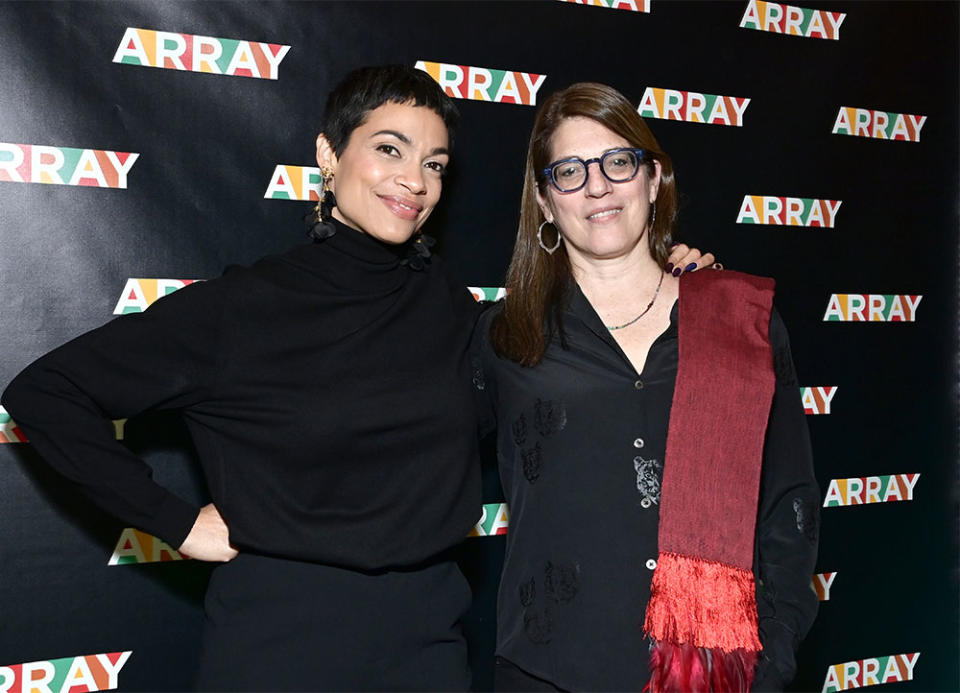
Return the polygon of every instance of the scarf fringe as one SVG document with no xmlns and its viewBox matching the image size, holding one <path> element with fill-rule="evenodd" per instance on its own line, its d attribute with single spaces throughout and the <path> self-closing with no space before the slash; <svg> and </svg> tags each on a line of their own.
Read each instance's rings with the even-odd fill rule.
<svg viewBox="0 0 960 693">
<path fill-rule="evenodd" d="M 746 693 L 750 690 L 759 652 L 741 649 L 730 652 L 699 647 L 686 643 L 657 642 L 651 653 L 651 676 L 644 693 L 681 693 L 702 692 L 725 693 L 731 692 Z"/>
<path fill-rule="evenodd" d="M 669 552 L 661 552 L 653 578 L 644 629 L 656 644 L 651 656 L 651 691 L 749 691 L 758 654 L 763 649 L 759 639 L 754 577 L 752 571 Z"/>
</svg>

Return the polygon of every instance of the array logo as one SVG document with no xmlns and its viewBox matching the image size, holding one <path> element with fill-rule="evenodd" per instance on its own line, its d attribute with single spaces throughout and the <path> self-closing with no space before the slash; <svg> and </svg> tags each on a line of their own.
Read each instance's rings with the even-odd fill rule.
<svg viewBox="0 0 960 693">
<path fill-rule="evenodd" d="M 503 287 L 472 287 L 467 287 L 477 302 L 486 301 L 497 301 L 506 296 L 506 289 Z"/>
<path fill-rule="evenodd" d="M 813 588 L 821 602 L 830 600 L 830 589 L 837 575 L 836 571 L 831 573 L 814 574 L 812 582 Z"/>
<path fill-rule="evenodd" d="M 801 398 L 805 414 L 810 415 L 826 415 L 831 413 L 831 402 L 837 391 L 838 386 L 830 386 L 824 387 L 819 386 L 815 387 L 801 387 Z"/>
<path fill-rule="evenodd" d="M 900 654 L 847 662 L 833 665 L 828 668 L 822 691 L 822 693 L 827 693 L 892 682 L 912 681 L 914 669 L 921 652 L 906 654 Z"/>
<path fill-rule="evenodd" d="M 119 565 L 162 562 L 186 560 L 188 558 L 158 538 L 133 528 L 125 528 L 122 532 L 107 565 Z"/>
<path fill-rule="evenodd" d="M 829 484 L 823 507 L 836 507 L 898 501 L 913 501 L 914 488 L 920 477 L 919 473 L 840 479 L 832 479 Z"/>
<path fill-rule="evenodd" d="M 28 442 L 26 436 L 13 420 L 4 408 L 0 406 L 0 444 L 5 443 L 23 443 Z"/>
<path fill-rule="evenodd" d="M 507 533 L 509 517 L 508 507 L 506 503 L 483 504 L 481 518 L 472 530 L 468 533 L 468 537 L 477 537 L 503 535 Z"/>
<path fill-rule="evenodd" d="M 765 2 L 761 0 L 751 0 L 748 4 L 739 26 L 745 28 L 803 37 L 839 40 L 840 26 L 846 17 L 845 13 L 814 10 L 772 2 Z"/>
<path fill-rule="evenodd" d="M 650 0 L 559 0 L 563 2 L 601 7 L 612 9 L 620 9 L 648 13 L 650 12 Z"/>
<path fill-rule="evenodd" d="M 832 294 L 822 321 L 868 321 L 891 322 L 916 322 L 916 309 L 922 299 L 922 295 L 885 295 L 863 294 Z"/>
<path fill-rule="evenodd" d="M 641 116 L 661 119 L 742 127 L 743 123 L 743 115 L 750 101 L 746 98 L 698 93 L 652 87 L 646 87 L 638 109 Z"/>
<path fill-rule="evenodd" d="M 737 224 L 758 224 L 834 228 L 836 215 L 843 201 L 805 198 L 745 195 L 738 214 Z"/>
<path fill-rule="evenodd" d="M 27 183 L 37 183 L 127 189 L 127 174 L 139 157 L 139 153 L 8 143 L 0 143 L 0 181 Z"/>
<path fill-rule="evenodd" d="M 881 139 L 919 142 L 921 130 L 928 116 L 896 113 L 842 106 L 839 110 L 832 130 L 832 134 L 837 134 Z"/>
<path fill-rule="evenodd" d="M 276 165 L 263 199 L 277 199 L 311 201 L 320 201 L 317 189 L 321 181 L 320 169 L 316 167 L 308 167 L 289 165 Z"/>
<path fill-rule="evenodd" d="M 113 315 L 118 315 L 143 312 L 156 300 L 199 280 L 189 279 L 164 279 L 128 278 L 122 293 L 113 311 Z"/>
<path fill-rule="evenodd" d="M 29 443 L 27 437 L 3 407 L 0 407 L 0 444 L 9 443 Z M 119 419 L 113 421 L 116 439 L 123 440 L 124 436 L 125 426 L 127 419 Z"/>
<path fill-rule="evenodd" d="M 111 62 L 116 63 L 224 75 L 277 80 L 279 65 L 291 46 L 275 44 L 151 30 L 127 27 Z"/>
<path fill-rule="evenodd" d="M 415 67 L 429 74 L 449 96 L 456 98 L 503 103 L 509 103 L 533 106 L 536 102 L 536 96 L 547 75 L 434 62 L 416 61 Z"/>
<path fill-rule="evenodd" d="M 126 651 L 64 658 L 46 661 L 37 661 L 0 667 L 0 693 L 11 691 L 27 693 L 84 693 L 91 691 L 112 690 L 118 688 L 118 674 L 133 652 Z"/>
</svg>

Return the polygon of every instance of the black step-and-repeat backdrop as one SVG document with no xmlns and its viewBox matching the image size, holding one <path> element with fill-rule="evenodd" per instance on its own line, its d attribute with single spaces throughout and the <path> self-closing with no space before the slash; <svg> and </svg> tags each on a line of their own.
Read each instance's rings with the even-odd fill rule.
<svg viewBox="0 0 960 693">
<path fill-rule="evenodd" d="M 40 354 L 116 315 L 142 311 L 159 296 L 305 240 L 301 216 L 313 206 L 318 178 L 312 147 L 326 93 L 353 66 L 394 62 L 423 68 L 457 100 L 464 118 L 442 204 L 428 225 L 445 256 L 478 298 L 497 298 L 515 234 L 525 147 L 537 104 L 557 89 L 582 79 L 610 83 L 633 100 L 675 162 L 681 198 L 680 237 L 716 253 L 726 266 L 777 278 L 777 302 L 791 332 L 823 495 L 821 553 L 811 584 L 821 598 L 820 614 L 800 653 L 797 689 L 829 692 L 876 685 L 905 690 L 958 689 L 957 493 L 958 3 L 803 1 L 802 6 L 760 1 L 700 3 L 647 0 L 583 2 L 150 2 L 0 2 L 0 387 Z M 14 421 L 0 409 L 0 692 L 183 689 L 194 673 L 208 567 L 101 513 L 42 465 Z M 467 625 L 477 689 L 490 687 L 497 577 L 509 518 L 488 449 L 483 517 L 460 551 L 476 597 Z M 189 440 L 175 415 L 149 414 L 116 423 L 116 435 L 154 465 L 156 477 L 193 501 L 205 498 Z"/>
</svg>

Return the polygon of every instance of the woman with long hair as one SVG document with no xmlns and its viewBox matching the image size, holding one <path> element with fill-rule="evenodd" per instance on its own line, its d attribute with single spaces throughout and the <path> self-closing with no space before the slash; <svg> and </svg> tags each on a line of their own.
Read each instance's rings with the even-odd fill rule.
<svg viewBox="0 0 960 693">
<path fill-rule="evenodd" d="M 697 272 L 675 277 L 667 257 L 678 207 L 673 165 L 631 103 L 610 86 L 582 82 L 549 96 L 537 115 L 528 150 L 519 229 L 507 279 L 508 298 L 484 316 L 480 331 L 477 385 L 491 427 L 496 426 L 500 474 L 511 515 L 498 605 L 497 688 L 501 690 L 731 690 L 784 686 L 794 675 L 794 649 L 812 623 L 818 601 L 810 586 L 817 543 L 818 490 L 786 330 L 772 305 L 773 280 L 732 272 Z"/>
</svg>

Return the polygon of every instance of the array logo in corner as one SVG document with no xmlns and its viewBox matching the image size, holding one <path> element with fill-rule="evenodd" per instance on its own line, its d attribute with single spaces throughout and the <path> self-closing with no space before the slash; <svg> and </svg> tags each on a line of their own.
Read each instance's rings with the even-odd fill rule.
<svg viewBox="0 0 960 693">
<path fill-rule="evenodd" d="M 0 444 L 11 443 L 28 443 L 29 440 L 20 428 L 3 407 L 0 407 Z M 119 419 L 113 421 L 116 440 L 124 440 L 125 425 L 128 419 Z M 4 693 L 1 688 L 0 693 Z"/>
<path fill-rule="evenodd" d="M 828 693 L 875 685 L 913 680 L 914 670 L 921 652 L 907 653 L 857 660 L 832 665 L 828 668 L 821 693 Z"/>
<path fill-rule="evenodd" d="M 203 281 L 194 279 L 140 278 L 129 278 L 113 311 L 113 315 L 119 315 L 144 312 L 154 301 L 197 281 Z"/>
<path fill-rule="evenodd" d="M 123 64 L 224 75 L 277 80 L 279 64 L 291 48 L 287 45 L 159 31 L 127 27 L 111 62 Z"/>
<path fill-rule="evenodd" d="M 134 528 L 125 528 L 122 532 L 108 562 L 109 566 L 120 565 L 176 561 L 188 559 L 188 557 L 180 553 L 158 538 Z"/>
<path fill-rule="evenodd" d="M 0 143 L 0 181 L 24 183 L 35 183 L 127 189 L 127 174 L 139 157 L 139 153 L 10 143 Z"/>
<path fill-rule="evenodd" d="M 739 25 L 742 28 L 752 29 L 801 37 L 839 40 L 840 27 L 847 14 L 806 8 L 760 0 L 750 0 Z"/>
<path fill-rule="evenodd" d="M 433 62 L 418 60 L 414 67 L 426 72 L 437 82 L 447 95 L 455 98 L 502 103 L 508 103 L 532 106 L 536 105 L 536 97 L 547 76 L 542 74 Z"/>
<path fill-rule="evenodd" d="M 319 201 L 318 187 L 322 180 L 319 168 L 280 164 L 276 166 L 264 195 L 264 199 L 278 199 L 308 201 Z"/>
<path fill-rule="evenodd" d="M 0 444 L 5 443 L 24 443 L 28 442 L 26 436 L 13 420 L 4 408 L 0 406 Z"/>
<path fill-rule="evenodd" d="M 637 12 L 650 13 L 650 0 L 559 0 L 562 2 L 600 7 L 610 9 L 619 9 Z"/>
<path fill-rule="evenodd" d="M 509 522 L 509 511 L 506 503 L 483 504 L 481 518 L 472 530 L 468 533 L 468 537 L 474 537 L 493 536 L 506 534 Z"/>
<path fill-rule="evenodd" d="M 840 200 L 835 200 L 789 197 L 745 195 L 737 217 L 737 224 L 756 224 L 834 228 L 836 215 L 842 203 Z"/>
<path fill-rule="evenodd" d="M 831 134 L 837 134 L 880 139 L 919 142 L 921 129 L 927 120 L 927 116 L 880 111 L 863 108 L 840 106 Z"/>
<path fill-rule="evenodd" d="M 830 591 L 833 583 L 837 575 L 836 571 L 829 573 L 814 574 L 812 582 L 812 586 L 820 602 L 826 601 L 830 601 Z"/>
<path fill-rule="evenodd" d="M 642 117 L 698 123 L 742 127 L 744 113 L 751 99 L 747 98 L 707 94 L 647 86 L 637 110 Z"/>
<path fill-rule="evenodd" d="M 914 489 L 920 477 L 920 472 L 855 478 L 835 479 L 830 480 L 823 505 L 824 508 L 902 501 L 912 501 L 914 497 Z"/>
<path fill-rule="evenodd" d="M 818 386 L 814 387 L 801 387 L 801 397 L 805 415 L 829 415 L 831 412 L 831 402 L 838 389 L 838 386 Z"/>
<path fill-rule="evenodd" d="M 62 693 L 82 693 L 117 689 L 119 685 L 119 673 L 132 654 L 131 651 L 86 655 L 0 666 L 0 692 L 21 691 L 25 693 L 58 691 Z"/>
<path fill-rule="evenodd" d="M 832 294 L 824 314 L 823 321 L 866 322 L 916 322 L 916 310 L 923 297 L 922 295 L 886 295 L 864 294 Z"/>
<path fill-rule="evenodd" d="M 496 301 L 505 297 L 507 292 L 504 287 L 477 287 L 469 286 L 468 289 L 476 300 L 479 302 L 488 301 Z"/>
</svg>

